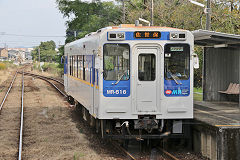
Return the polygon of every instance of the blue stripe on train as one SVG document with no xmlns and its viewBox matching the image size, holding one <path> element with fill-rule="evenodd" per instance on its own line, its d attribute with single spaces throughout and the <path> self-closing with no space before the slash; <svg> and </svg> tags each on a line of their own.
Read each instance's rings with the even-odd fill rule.
<svg viewBox="0 0 240 160">
<path fill-rule="evenodd" d="M 183 84 L 175 84 L 177 83 L 173 80 L 164 80 L 164 95 L 168 97 L 178 97 L 189 96 L 190 94 L 190 79 L 186 80 L 177 80 Z"/>
<path fill-rule="evenodd" d="M 128 97 L 130 94 L 130 80 L 118 81 L 120 82 L 116 85 L 115 86 L 116 81 L 109 81 L 103 80 L 103 95 L 106 97 Z"/>
<path fill-rule="evenodd" d="M 65 74 L 69 73 L 67 71 L 68 67 L 67 69 L 68 65 L 68 58 L 69 57 L 65 56 L 64 69 L 64 74 Z"/>
</svg>

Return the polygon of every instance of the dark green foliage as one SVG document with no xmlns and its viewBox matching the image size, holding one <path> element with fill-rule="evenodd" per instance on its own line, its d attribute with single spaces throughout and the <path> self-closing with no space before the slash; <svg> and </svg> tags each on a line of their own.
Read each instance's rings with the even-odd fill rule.
<svg viewBox="0 0 240 160">
<path fill-rule="evenodd" d="M 120 8 L 112 2 L 102 2 L 98 1 L 90 3 L 86 2 L 83 2 L 79 0 L 72 1 L 64 0 L 57 0 L 58 7 L 60 11 L 64 16 L 72 19 L 66 22 L 67 28 L 67 36 L 66 43 L 70 42 L 75 40 L 74 35 L 74 31 L 78 32 L 77 33 L 77 39 L 84 37 L 88 33 L 97 31 L 98 29 L 111 25 L 121 24 L 120 16 L 121 16 Z"/>
<path fill-rule="evenodd" d="M 194 52 L 198 55 L 199 59 L 199 69 L 194 69 L 194 87 L 199 88 L 203 87 L 202 86 L 202 74 L 203 58 L 203 48 L 199 47 L 195 47 L 195 48 Z"/>
<path fill-rule="evenodd" d="M 46 42 L 41 42 L 41 44 L 32 51 L 32 55 L 34 60 L 38 61 L 39 51 L 39 47 L 40 49 L 40 60 L 43 62 L 54 62 L 58 59 L 57 54 L 56 50 L 55 52 L 56 45 L 54 41 L 48 41 Z"/>
</svg>

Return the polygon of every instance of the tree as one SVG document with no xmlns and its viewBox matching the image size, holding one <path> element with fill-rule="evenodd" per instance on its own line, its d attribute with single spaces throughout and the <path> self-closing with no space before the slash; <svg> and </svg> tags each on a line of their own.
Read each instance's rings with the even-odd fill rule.
<svg viewBox="0 0 240 160">
<path fill-rule="evenodd" d="M 101 28 L 111 25 L 116 25 L 121 23 L 121 19 L 120 18 L 121 14 L 119 6 L 114 4 L 113 2 L 103 2 L 97 1 L 89 3 L 87 2 L 83 2 L 79 0 L 72 1 L 64 0 L 56 0 L 56 2 L 60 11 L 63 15 L 64 17 L 71 18 L 71 19 L 66 22 L 67 28 L 67 36 L 66 43 L 70 42 L 74 40 L 75 40 L 74 35 L 74 31 L 77 31 L 77 39 L 84 37 L 87 33 L 94 32 Z"/>
<path fill-rule="evenodd" d="M 46 42 L 41 42 L 41 44 L 35 48 L 32 52 L 32 55 L 34 60 L 38 60 L 39 53 L 38 52 L 40 48 L 40 58 L 41 58 L 40 60 L 44 62 L 49 62 L 56 61 L 57 57 L 57 52 L 55 51 L 56 45 L 54 41 L 48 41 Z"/>
</svg>

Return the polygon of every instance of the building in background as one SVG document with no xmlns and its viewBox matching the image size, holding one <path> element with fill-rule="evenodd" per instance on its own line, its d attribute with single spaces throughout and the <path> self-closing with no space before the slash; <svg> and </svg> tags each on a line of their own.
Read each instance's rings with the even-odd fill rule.
<svg viewBox="0 0 240 160">
<path fill-rule="evenodd" d="M 16 61 L 22 61 L 20 62 L 27 60 L 32 60 L 31 51 L 34 49 L 32 48 L 10 48 L 8 49 L 9 55 L 8 54 L 9 60 Z"/>
<path fill-rule="evenodd" d="M 8 50 L 5 48 L 0 48 L 0 59 L 1 61 L 9 59 L 8 58 Z"/>
</svg>

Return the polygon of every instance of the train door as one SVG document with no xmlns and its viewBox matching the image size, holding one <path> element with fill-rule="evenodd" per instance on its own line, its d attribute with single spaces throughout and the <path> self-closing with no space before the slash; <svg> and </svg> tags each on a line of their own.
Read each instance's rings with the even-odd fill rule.
<svg viewBox="0 0 240 160">
<path fill-rule="evenodd" d="M 158 107 L 157 106 L 159 97 L 158 96 L 158 90 L 159 86 L 157 85 L 159 82 L 159 77 L 158 73 L 160 73 L 158 68 L 160 67 L 158 54 L 159 50 L 158 48 L 137 48 L 137 52 L 135 60 L 136 60 L 135 64 L 137 64 L 136 81 L 136 106 L 137 112 L 141 112 L 141 113 L 145 112 L 149 113 L 158 111 Z"/>
</svg>

